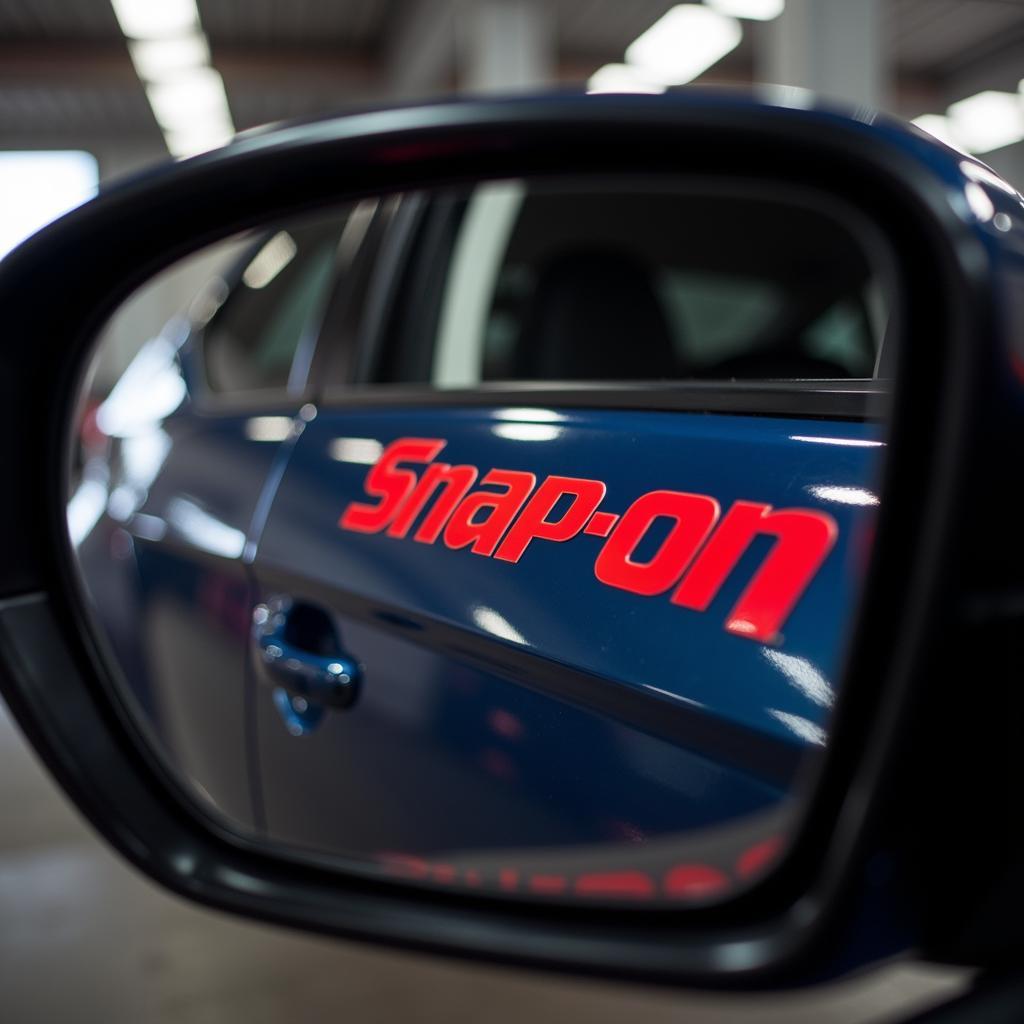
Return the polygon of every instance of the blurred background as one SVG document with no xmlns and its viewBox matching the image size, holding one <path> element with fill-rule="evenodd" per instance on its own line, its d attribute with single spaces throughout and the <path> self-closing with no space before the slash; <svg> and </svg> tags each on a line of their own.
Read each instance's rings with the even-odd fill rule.
<svg viewBox="0 0 1024 1024">
<path fill-rule="evenodd" d="M 443 95 L 547 89 L 656 92 L 696 85 L 739 88 L 782 86 L 790 102 L 801 102 L 803 89 L 847 104 L 890 111 L 989 163 L 1012 183 L 1024 182 L 1024 0 L 707 0 L 677 4 L 658 0 L 58 0 L 0 0 L 0 254 L 105 183 L 159 161 L 187 156 L 223 144 L 236 133 L 286 120 Z M 198 273 L 178 275 L 151 295 L 112 346 L 98 386 L 102 389 L 132 355 L 144 319 L 161 322 L 187 304 L 201 279 Z"/>
<path fill-rule="evenodd" d="M 978 156 L 1019 187 L 1024 180 L 1024 0 L 713 0 L 681 4 L 648 0 L 0 0 L 0 253 L 119 176 L 220 145 L 236 133 L 270 123 L 441 95 L 545 89 L 656 92 L 696 85 L 783 88 L 790 102 L 801 102 L 802 90 L 909 119 L 958 148 Z M 343 1014 L 360 1021 L 547 1020 L 723 1021 L 881 1021 L 947 995 L 966 981 L 960 973 L 898 965 L 822 993 L 770 997 L 692 996 L 567 981 L 363 949 L 243 923 L 191 908 L 155 890 L 101 847 L 40 770 L 11 723 L 0 721 L 0 1016 L 9 1021 L 230 1021 L 327 1020 Z M 113 339 L 102 373 L 112 380 L 161 322 L 188 304 L 207 267 L 149 288 Z"/>
</svg>

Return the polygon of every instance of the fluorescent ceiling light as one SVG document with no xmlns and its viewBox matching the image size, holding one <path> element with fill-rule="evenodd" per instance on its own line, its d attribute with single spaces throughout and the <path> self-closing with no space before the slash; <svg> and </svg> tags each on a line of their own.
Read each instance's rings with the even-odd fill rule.
<svg viewBox="0 0 1024 1024">
<path fill-rule="evenodd" d="M 199 18 L 195 0 L 111 0 L 113 9 L 123 34 L 130 39 L 152 39 L 185 34 L 198 28 Z"/>
<path fill-rule="evenodd" d="M 130 53 L 138 76 L 143 82 L 151 82 L 166 78 L 171 75 L 209 64 L 210 54 L 206 39 L 201 32 L 193 32 L 188 35 L 171 38 L 129 42 Z"/>
<path fill-rule="evenodd" d="M 774 19 L 783 13 L 785 6 L 785 0 L 705 0 L 706 5 L 721 14 L 737 18 L 765 21 Z"/>
<path fill-rule="evenodd" d="M 146 91 L 155 117 L 161 127 L 171 131 L 186 132 L 200 122 L 219 125 L 230 121 L 223 82 L 218 72 L 208 66 L 185 72 L 166 80 L 148 84 Z"/>
<path fill-rule="evenodd" d="M 984 153 L 1020 141 L 1024 138 L 1024 107 L 1019 94 L 988 90 L 952 104 L 947 111 L 953 135 L 972 153 Z"/>
<path fill-rule="evenodd" d="M 589 79 L 587 85 L 587 93 L 661 93 L 665 91 L 665 85 L 647 80 L 636 68 L 626 64 L 607 64 L 597 70 Z"/>
<path fill-rule="evenodd" d="M 177 158 L 186 158 L 224 146 L 232 140 L 234 133 L 230 125 L 214 126 L 202 125 L 191 131 L 164 131 L 164 140 L 171 155 Z"/>
<path fill-rule="evenodd" d="M 964 147 L 955 135 L 950 118 L 937 114 L 926 114 L 913 119 L 912 123 L 948 146 L 963 151 Z"/>
<path fill-rule="evenodd" d="M 680 4 L 671 9 L 627 48 L 625 55 L 627 62 L 638 70 L 641 75 L 666 85 L 681 84 L 692 80 L 735 48 L 742 39 L 742 28 L 737 20 L 697 4 Z"/>
<path fill-rule="evenodd" d="M 115 15 L 126 38 L 137 74 L 145 89 L 155 118 L 163 133 L 169 151 L 176 157 L 186 157 L 224 145 L 234 136 L 234 128 L 221 75 L 210 66 L 209 46 L 201 29 L 196 0 L 111 0 Z"/>
</svg>

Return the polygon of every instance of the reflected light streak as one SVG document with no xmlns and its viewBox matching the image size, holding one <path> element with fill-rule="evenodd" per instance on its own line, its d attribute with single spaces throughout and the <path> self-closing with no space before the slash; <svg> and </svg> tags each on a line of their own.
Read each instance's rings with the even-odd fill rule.
<svg viewBox="0 0 1024 1024">
<path fill-rule="evenodd" d="M 169 504 L 167 510 L 167 520 L 183 537 L 199 549 L 227 558 L 235 559 L 241 557 L 245 544 L 245 536 L 244 532 L 230 526 L 206 511 L 190 500 L 183 498 L 175 498 Z"/>
<path fill-rule="evenodd" d="M 186 386 L 177 363 L 177 347 L 162 335 L 152 339 L 141 348 L 97 411 L 96 422 L 100 430 L 112 437 L 127 437 L 149 430 L 176 410 L 186 396 Z"/>
<path fill-rule="evenodd" d="M 472 612 L 472 616 L 477 625 L 490 634 L 517 644 L 526 646 L 528 641 L 502 616 L 496 611 L 486 606 L 476 606 Z"/>
<path fill-rule="evenodd" d="M 259 416 L 249 418 L 245 424 L 245 435 L 248 440 L 259 442 L 279 442 L 285 440 L 290 436 L 292 429 L 292 419 L 287 416 Z"/>
<path fill-rule="evenodd" d="M 97 477 L 84 478 L 68 502 L 66 513 L 69 534 L 73 545 L 77 547 L 86 539 L 103 514 L 107 501 L 107 489 L 105 483 Z"/>
<path fill-rule="evenodd" d="M 355 205 L 346 222 L 337 246 L 337 256 L 340 267 L 344 269 L 348 268 L 366 235 L 380 202 L 379 198 L 364 199 Z"/>
<path fill-rule="evenodd" d="M 242 273 L 242 280 L 250 289 L 262 289 L 272 282 L 288 265 L 297 254 L 297 246 L 291 235 L 286 231 L 282 230 L 270 238 L 261 248 Z"/>
<path fill-rule="evenodd" d="M 366 465 L 372 465 L 377 462 L 383 451 L 383 446 L 380 441 L 370 438 L 346 437 L 341 437 L 331 440 L 328 446 L 329 457 L 336 461 Z"/>
<path fill-rule="evenodd" d="M 534 442 L 554 440 L 561 436 L 562 431 L 560 427 L 539 423 L 503 423 L 492 426 L 492 431 L 497 436 L 513 440 Z"/>
<path fill-rule="evenodd" d="M 847 486 L 833 485 L 808 486 L 808 492 L 823 501 L 860 506 L 876 506 L 880 503 L 878 496 L 867 489 Z"/>
<path fill-rule="evenodd" d="M 958 166 L 964 175 L 973 181 L 994 187 L 1019 200 L 1021 196 L 1016 188 L 989 168 L 972 160 L 962 160 Z"/>
<path fill-rule="evenodd" d="M 160 517 L 143 513 L 137 513 L 132 519 L 130 526 L 130 532 L 139 539 L 155 542 L 161 541 L 166 535 L 168 527 L 166 521 Z"/>
<path fill-rule="evenodd" d="M 819 746 L 824 746 L 826 741 L 826 733 L 821 727 L 805 718 L 773 708 L 768 708 L 768 713 L 801 739 Z"/>
<path fill-rule="evenodd" d="M 140 493 L 128 485 L 122 484 L 115 488 L 110 494 L 107 504 L 107 511 L 111 518 L 119 522 L 127 522 L 142 503 Z"/>
<path fill-rule="evenodd" d="M 790 440 L 807 443 L 852 447 L 884 447 L 886 442 L 856 438 L 845 438 L 822 436 L 796 435 L 790 435 Z"/>
<path fill-rule="evenodd" d="M 769 83 L 764 83 L 756 86 L 755 92 L 773 104 L 798 110 L 808 110 L 813 109 L 817 101 L 817 97 L 814 91 L 802 87 Z"/>
<path fill-rule="evenodd" d="M 990 221 L 995 214 L 995 207 L 985 190 L 978 183 L 971 181 L 964 186 L 964 193 L 969 207 L 979 221 L 984 222 Z"/>
<path fill-rule="evenodd" d="M 529 407 L 507 407 L 495 410 L 494 415 L 495 419 L 532 423 L 557 423 L 564 422 L 569 418 L 563 414 L 550 409 Z"/>
<path fill-rule="evenodd" d="M 765 647 L 762 652 L 766 660 L 786 676 L 797 689 L 815 703 L 822 707 L 830 707 L 834 704 L 835 696 L 832 685 L 810 661 L 804 658 L 770 649 Z"/>
<path fill-rule="evenodd" d="M 160 427 L 125 438 L 121 445 L 122 474 L 125 483 L 139 490 L 146 490 L 156 478 L 166 459 L 172 446 L 171 437 Z"/>
<path fill-rule="evenodd" d="M 157 476 L 169 453 L 172 443 L 166 431 L 159 428 L 125 438 L 121 445 L 121 461 L 123 481 L 111 491 L 107 503 L 107 512 L 114 520 L 127 523 L 147 499 L 148 489 Z"/>
<path fill-rule="evenodd" d="M 642 684 L 644 688 L 651 691 L 668 697 L 680 702 L 685 703 L 702 709 L 705 705 L 695 700 L 649 684 Z"/>
</svg>

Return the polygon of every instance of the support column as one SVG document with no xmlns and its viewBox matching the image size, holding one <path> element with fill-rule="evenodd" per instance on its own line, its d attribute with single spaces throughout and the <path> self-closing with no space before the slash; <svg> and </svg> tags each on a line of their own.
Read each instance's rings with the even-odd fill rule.
<svg viewBox="0 0 1024 1024">
<path fill-rule="evenodd" d="M 549 5 L 542 0 L 471 0 L 460 5 L 457 22 L 459 77 L 460 90 L 468 92 L 515 91 L 541 88 L 554 82 L 557 60 L 554 18 Z"/>
<path fill-rule="evenodd" d="M 882 43 L 881 6 L 879 0 L 787 0 L 785 11 L 780 17 L 764 25 L 764 40 L 758 59 L 757 77 L 762 82 L 806 88 L 823 97 L 871 107 L 883 106 L 886 101 L 884 76 L 885 60 Z"/>
<path fill-rule="evenodd" d="M 394 99 L 415 99 L 451 91 L 454 87 L 456 55 L 455 30 L 458 5 L 456 0 L 410 0 L 403 7 L 403 20 L 394 29 L 384 57 L 387 89 Z"/>
</svg>

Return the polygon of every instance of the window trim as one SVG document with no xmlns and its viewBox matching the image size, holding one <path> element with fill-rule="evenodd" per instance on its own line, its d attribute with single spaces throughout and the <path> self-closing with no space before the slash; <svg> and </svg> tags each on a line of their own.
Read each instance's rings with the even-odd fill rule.
<svg viewBox="0 0 1024 1024">
<path fill-rule="evenodd" d="M 487 383 L 464 389 L 438 389 L 428 385 L 399 385 L 379 384 L 325 389 L 317 404 L 329 409 L 364 408 L 450 408 L 464 406 L 499 406 L 622 409 L 656 411 L 752 415 L 822 419 L 883 420 L 889 413 L 892 381 L 876 379 L 721 381 L 645 382 L 535 382 Z"/>
</svg>

